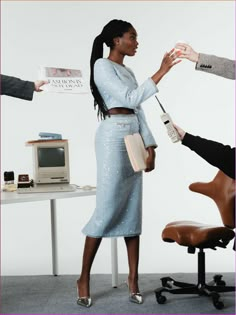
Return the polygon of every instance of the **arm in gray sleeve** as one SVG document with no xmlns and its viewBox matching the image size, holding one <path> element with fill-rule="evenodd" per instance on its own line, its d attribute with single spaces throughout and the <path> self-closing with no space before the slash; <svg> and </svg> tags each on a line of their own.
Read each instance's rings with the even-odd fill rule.
<svg viewBox="0 0 236 315">
<path fill-rule="evenodd" d="M 27 100 L 31 100 L 33 99 L 33 95 L 35 88 L 34 82 L 26 81 L 22 80 L 18 78 L 4 75 L 1 75 L 1 95 L 6 95 L 18 98 Z"/>
<path fill-rule="evenodd" d="M 198 62 L 196 64 L 196 68 L 194 69 L 210 73 L 230 79 L 235 80 L 235 61 L 233 60 L 228 59 L 211 55 L 204 54 L 200 53 Z"/>
</svg>

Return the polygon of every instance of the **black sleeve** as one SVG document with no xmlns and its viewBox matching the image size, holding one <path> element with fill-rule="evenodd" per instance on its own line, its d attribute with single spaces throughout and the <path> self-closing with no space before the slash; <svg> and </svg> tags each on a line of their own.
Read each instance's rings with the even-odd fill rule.
<svg viewBox="0 0 236 315">
<path fill-rule="evenodd" d="M 23 99 L 28 100 L 32 100 L 33 98 L 33 94 L 35 89 L 34 82 L 26 81 L 14 77 L 3 75 L 1 75 L 1 95 L 6 95 Z"/>
<path fill-rule="evenodd" d="M 224 145 L 220 143 L 210 140 L 206 139 L 186 133 L 182 141 L 182 144 L 188 147 L 212 165 L 218 168 L 231 178 L 235 179 L 235 148 L 232 148 L 228 145 Z"/>
</svg>

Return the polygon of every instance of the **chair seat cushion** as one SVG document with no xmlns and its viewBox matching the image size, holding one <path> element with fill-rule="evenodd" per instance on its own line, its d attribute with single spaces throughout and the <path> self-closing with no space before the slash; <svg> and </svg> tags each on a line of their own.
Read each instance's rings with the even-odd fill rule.
<svg viewBox="0 0 236 315">
<path fill-rule="evenodd" d="M 175 242 L 180 245 L 189 247 L 210 248 L 214 248 L 215 246 L 226 247 L 230 240 L 234 238 L 235 234 L 233 230 L 223 226 L 219 226 L 209 225 L 197 222 L 191 221 L 176 221 L 168 224 L 166 226 L 162 233 L 162 239 L 167 242 Z"/>
</svg>

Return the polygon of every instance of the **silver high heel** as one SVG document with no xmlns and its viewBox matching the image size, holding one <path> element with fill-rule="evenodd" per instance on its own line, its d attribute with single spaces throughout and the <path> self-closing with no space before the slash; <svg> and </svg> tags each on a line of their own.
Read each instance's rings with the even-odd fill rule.
<svg viewBox="0 0 236 315">
<path fill-rule="evenodd" d="M 92 304 L 92 300 L 91 297 L 78 297 L 77 302 L 78 305 L 89 308 Z"/>
<path fill-rule="evenodd" d="M 90 296 L 86 297 L 79 297 L 78 285 L 78 281 L 77 283 L 77 296 L 78 296 L 77 300 L 77 304 L 81 306 L 89 308 L 92 304 L 92 300 Z"/>
<path fill-rule="evenodd" d="M 143 298 L 142 294 L 138 292 L 139 293 L 131 293 L 130 291 L 129 297 L 129 301 L 134 303 L 141 304 L 143 303 Z"/>
<path fill-rule="evenodd" d="M 135 292 L 135 293 L 130 291 L 129 284 L 127 280 L 126 284 L 128 288 L 129 292 L 129 301 L 133 303 L 140 304 L 144 303 L 143 302 L 143 297 L 141 293 L 139 292 Z"/>
</svg>

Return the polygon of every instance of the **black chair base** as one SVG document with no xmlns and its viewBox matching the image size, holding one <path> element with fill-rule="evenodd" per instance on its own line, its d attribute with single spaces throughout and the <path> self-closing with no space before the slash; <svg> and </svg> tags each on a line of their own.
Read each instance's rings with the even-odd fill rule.
<svg viewBox="0 0 236 315">
<path fill-rule="evenodd" d="M 197 284 L 199 285 L 187 283 L 175 281 L 173 278 L 167 277 L 161 278 L 162 283 L 162 287 L 158 288 L 154 291 L 156 296 L 156 299 L 159 304 L 163 304 L 167 301 L 166 296 L 162 295 L 162 292 L 167 292 L 173 294 L 196 294 L 202 296 L 207 296 L 212 298 L 212 302 L 216 309 L 224 309 L 224 304 L 220 298 L 219 292 L 230 292 L 235 291 L 235 286 L 226 286 L 224 281 L 221 279 L 222 275 L 215 275 L 213 279 L 210 283 L 203 285 Z M 178 288 L 173 288 L 172 286 L 176 286 Z M 221 280 L 215 280 L 215 278 L 219 279 Z M 218 284 L 221 283 L 221 285 Z"/>
<path fill-rule="evenodd" d="M 162 295 L 163 292 L 167 292 L 173 294 L 197 294 L 197 295 L 210 297 L 216 309 L 224 309 L 224 304 L 220 298 L 219 292 L 231 292 L 235 291 L 235 286 L 226 286 L 226 282 L 222 280 L 222 275 L 214 275 L 213 280 L 206 284 L 205 281 L 205 254 L 203 250 L 204 249 L 200 249 L 198 256 L 198 284 L 196 284 L 181 282 L 176 281 L 170 277 L 161 278 L 162 283 L 162 287 L 158 288 L 154 291 L 156 296 L 157 304 L 164 304 L 167 299 L 165 295 Z M 173 286 L 178 287 L 173 289 Z"/>
</svg>

